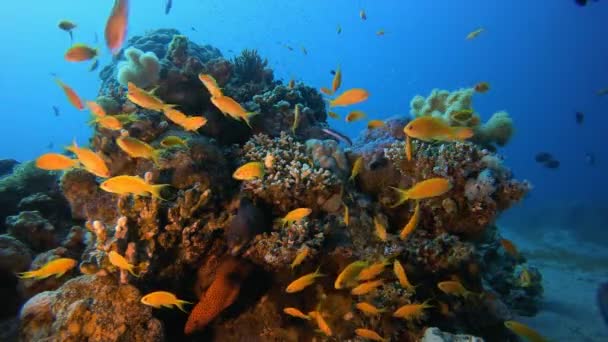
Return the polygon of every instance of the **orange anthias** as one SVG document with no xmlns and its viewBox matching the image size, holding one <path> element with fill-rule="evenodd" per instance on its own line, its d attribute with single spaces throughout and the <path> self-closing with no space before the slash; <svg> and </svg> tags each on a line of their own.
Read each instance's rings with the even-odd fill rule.
<svg viewBox="0 0 608 342">
<path fill-rule="evenodd" d="M 105 28 L 105 35 L 106 43 L 112 54 L 117 54 L 119 51 L 127 35 L 128 18 L 129 0 L 115 0 L 115 2 Z"/>
<path fill-rule="evenodd" d="M 56 83 L 61 87 L 69 101 L 73 106 L 80 110 L 84 110 L 84 106 L 83 102 L 75 91 L 70 87 L 58 79 L 56 79 Z"/>
</svg>

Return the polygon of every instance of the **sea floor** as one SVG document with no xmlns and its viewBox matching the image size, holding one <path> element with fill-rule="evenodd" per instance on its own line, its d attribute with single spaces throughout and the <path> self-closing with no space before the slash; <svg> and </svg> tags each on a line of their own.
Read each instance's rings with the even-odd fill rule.
<svg viewBox="0 0 608 342">
<path fill-rule="evenodd" d="M 579 342 L 592 341 L 608 341 L 608 326 L 604 322 L 597 307 L 596 292 L 599 283 L 608 281 L 608 244 L 602 246 L 592 242 L 578 240 L 565 229 L 545 229 L 524 231 L 520 229 L 510 230 L 508 226 L 500 225 L 503 236 L 513 241 L 528 260 L 529 264 L 539 268 L 543 276 L 544 296 L 541 311 L 534 317 L 516 317 L 522 322 L 532 327 L 541 333 L 551 341 L 575 341 Z"/>
</svg>

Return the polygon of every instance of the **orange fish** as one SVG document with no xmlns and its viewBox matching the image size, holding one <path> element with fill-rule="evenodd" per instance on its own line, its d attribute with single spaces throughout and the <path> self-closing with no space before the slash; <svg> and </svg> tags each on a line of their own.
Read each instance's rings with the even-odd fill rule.
<svg viewBox="0 0 608 342">
<path fill-rule="evenodd" d="M 359 285 L 352 289 L 351 292 L 352 295 L 364 295 L 370 292 L 383 285 L 384 281 L 381 279 L 377 280 L 375 280 L 366 282 Z"/>
<path fill-rule="evenodd" d="M 91 123 L 95 123 L 104 128 L 115 131 L 120 130 L 123 128 L 122 122 L 117 118 L 114 116 L 102 116 L 100 117 L 96 117 L 93 121 L 92 119 Z"/>
<path fill-rule="evenodd" d="M 235 119 L 239 120 L 244 120 L 251 129 L 250 118 L 257 114 L 252 112 L 247 112 L 240 104 L 230 97 L 226 96 L 221 96 L 219 97 L 212 97 L 211 101 L 224 115 L 228 115 Z"/>
<path fill-rule="evenodd" d="M 43 155 L 36 159 L 35 163 L 36 167 L 41 169 L 50 171 L 63 170 L 75 167 L 79 164 L 77 159 L 72 159 L 64 155 L 55 153 L 48 153 Z"/>
<path fill-rule="evenodd" d="M 363 111 L 359 110 L 355 110 L 353 111 L 352 111 L 345 117 L 345 121 L 349 123 L 352 122 L 360 120 L 366 117 L 366 115 Z"/>
<path fill-rule="evenodd" d="M 424 180 L 417 183 L 409 189 L 406 190 L 393 187 L 390 187 L 398 192 L 399 198 L 397 203 L 390 207 L 395 207 L 400 205 L 409 199 L 417 200 L 440 196 L 444 194 L 452 188 L 449 180 L 445 178 L 429 178 L 431 179 Z"/>
<path fill-rule="evenodd" d="M 326 87 L 321 87 L 320 90 L 323 94 L 330 96 L 334 94 L 334 92 L 330 89 Z"/>
<path fill-rule="evenodd" d="M 61 87 L 69 101 L 73 106 L 80 110 L 84 110 L 84 105 L 81 99 L 80 98 L 73 89 L 58 79 L 55 79 L 56 83 Z"/>
<path fill-rule="evenodd" d="M 214 77 L 208 74 L 206 74 L 200 73 L 198 76 L 200 81 L 201 81 L 213 98 L 214 97 L 219 97 L 223 96 L 222 89 L 218 86 L 217 82 Z"/>
<path fill-rule="evenodd" d="M 468 127 L 450 127 L 445 121 L 440 118 L 429 116 L 423 116 L 417 118 L 406 125 L 403 132 L 408 136 L 425 141 L 439 140 L 440 141 L 454 141 L 465 140 L 473 136 L 473 130 Z"/>
<path fill-rule="evenodd" d="M 85 148 L 78 147 L 75 140 L 72 145 L 66 148 L 76 155 L 79 161 L 83 166 L 86 170 L 101 178 L 106 178 L 110 176 L 109 170 L 105 162 L 100 155 L 89 149 Z"/>
<path fill-rule="evenodd" d="M 357 309 L 361 311 L 365 314 L 370 316 L 374 316 L 379 314 L 385 311 L 386 310 L 380 309 L 369 303 L 365 302 L 360 302 L 355 305 Z"/>
<path fill-rule="evenodd" d="M 89 109 L 93 115 L 99 117 L 103 117 L 107 115 L 107 114 L 104 108 L 96 102 L 92 101 L 87 101 L 86 103 L 89 108 Z"/>
<path fill-rule="evenodd" d="M 333 94 L 334 93 L 340 88 L 342 80 L 342 76 L 340 67 L 339 65 L 335 73 L 334 77 L 332 81 L 332 89 L 331 93 Z"/>
<path fill-rule="evenodd" d="M 411 161 L 412 159 L 412 144 L 410 136 L 406 135 L 405 149 L 405 153 L 408 161 Z"/>
<path fill-rule="evenodd" d="M 355 329 L 355 331 L 356 335 L 365 339 L 372 340 L 370 341 L 386 342 L 387 340 L 381 336 L 376 332 L 372 330 L 363 328 L 357 328 L 359 329 Z"/>
<path fill-rule="evenodd" d="M 129 0 L 115 0 L 112 10 L 106 24 L 105 31 L 105 35 L 106 45 L 115 56 L 119 52 L 126 38 L 127 32 L 128 20 Z"/>
<path fill-rule="evenodd" d="M 193 308 L 187 321 L 184 330 L 185 335 L 189 335 L 196 331 L 204 329 L 209 323 L 225 309 L 229 307 L 237 298 L 240 292 L 241 283 L 247 276 L 251 270 L 250 266 L 235 258 L 229 258 L 221 263 L 216 272 L 214 280 L 200 300 Z"/>
<path fill-rule="evenodd" d="M 476 92 L 483 93 L 487 92 L 490 88 L 490 86 L 488 82 L 480 82 L 474 86 L 474 89 Z"/>
<path fill-rule="evenodd" d="M 347 106 L 359 103 L 364 101 L 369 98 L 369 92 L 362 88 L 353 88 L 345 91 L 336 98 L 330 101 L 330 107 Z"/>
<path fill-rule="evenodd" d="M 313 284 L 316 278 L 323 277 L 326 275 L 320 273 L 320 269 L 318 267 L 315 272 L 307 274 L 293 281 L 287 286 L 286 291 L 288 293 L 293 293 L 301 291 L 307 287 Z"/>
<path fill-rule="evenodd" d="M 340 119 L 340 118 L 339 114 L 336 113 L 332 111 L 330 111 L 327 113 L 330 118 L 335 119 Z"/>
<path fill-rule="evenodd" d="M 413 232 L 417 225 L 419 221 L 420 217 L 420 208 L 419 201 L 417 201 L 416 204 L 415 208 L 414 213 L 406 225 L 402 230 L 399 235 L 401 240 L 404 240 Z"/>
<path fill-rule="evenodd" d="M 505 326 L 519 336 L 524 337 L 527 341 L 532 342 L 544 342 L 548 341 L 546 338 L 536 331 L 525 325 L 516 321 L 505 321 L 504 324 Z"/>
<path fill-rule="evenodd" d="M 132 82 L 128 82 L 128 87 L 127 98 L 132 102 L 137 105 L 146 109 L 157 111 L 164 111 L 165 109 L 174 107 L 174 105 L 170 105 L 166 104 L 159 98 L 153 94 L 154 90 L 149 92 L 142 89 L 138 87 Z"/>
<path fill-rule="evenodd" d="M 116 142 L 120 149 L 132 158 L 142 158 L 152 160 L 157 166 L 161 150 L 154 149 L 154 148 L 148 144 L 138 139 L 132 137 L 126 136 L 122 136 L 118 138 L 117 137 Z"/>
<path fill-rule="evenodd" d="M 73 45 L 69 48 L 65 54 L 65 60 L 72 62 L 77 62 L 88 61 L 98 56 L 98 50 L 87 45 L 82 43 L 78 43 Z"/>
<path fill-rule="evenodd" d="M 319 312 L 317 311 L 313 311 L 308 313 L 308 316 L 316 320 L 318 326 L 320 331 L 324 333 L 327 336 L 332 336 L 332 331 L 330 327 L 322 316 L 323 315 Z"/>
</svg>

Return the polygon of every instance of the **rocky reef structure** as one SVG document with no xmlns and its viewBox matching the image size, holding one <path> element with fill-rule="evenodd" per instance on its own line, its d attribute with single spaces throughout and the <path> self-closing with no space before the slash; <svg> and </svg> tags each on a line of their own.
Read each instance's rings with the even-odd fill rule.
<svg viewBox="0 0 608 342">
<path fill-rule="evenodd" d="M 89 145 L 108 165 L 111 176 L 139 176 L 149 185 L 167 184 L 160 198 L 109 193 L 100 188 L 101 180 L 81 168 L 69 170 L 60 176 L 23 165 L 0 181 L 0 190 L 10 194 L 5 203 L 13 208 L 5 213 L 9 235 L 0 235 L 0 266 L 21 289 L 17 305 L 29 298 L 19 314 L 19 336 L 26 341 L 57 336 L 66 341 L 148 341 L 196 339 L 246 341 L 300 341 L 320 338 L 315 326 L 321 319 L 330 327 L 333 340 L 355 339 L 355 329 L 364 327 L 394 341 L 465 339 L 441 331 L 464 332 L 492 340 L 507 340 L 509 333 L 502 323 L 516 313 L 534 314 L 542 294 L 541 277 L 531 264 L 506 254 L 494 222 L 499 214 L 524 197 L 530 185 L 517 180 L 491 149 L 506 143 L 509 138 L 476 138 L 469 142 L 437 143 L 413 141 L 413 159 L 406 158 L 403 129 L 408 120 L 400 116 L 387 121 L 384 127 L 365 131 L 350 148 L 344 148 L 322 131 L 327 128 L 325 103 L 318 91 L 303 84 L 282 85 L 256 50 L 246 50 L 233 60 L 224 59 L 218 49 L 197 44 L 175 30 L 162 29 L 131 38 L 126 46 L 157 55 L 160 64 L 155 94 L 163 102 L 175 105 L 187 115 L 203 115 L 208 122 L 197 131 L 184 131 L 159 112 L 140 108 L 126 98 L 126 89 L 118 79 L 119 59 L 101 70 L 102 83 L 97 102 L 111 115 L 128 113 L 137 118 L 124 124 L 123 133 L 97 127 Z M 414 200 L 395 207 L 396 191 L 433 177 L 446 178 L 452 187 L 443 195 L 419 201 L 419 221 L 408 237 L 398 236 L 417 210 Z M 471 108 L 471 90 L 450 93 L 435 91 L 429 99 L 417 98 L 412 103 L 413 115 L 440 115 L 448 119 L 454 111 Z M 376 277 L 382 284 L 369 293 L 351 294 L 352 287 L 336 288 L 334 280 L 346 266 L 356 261 L 383 265 Z M 224 115 L 212 104 L 208 90 L 200 83 L 199 72 L 213 75 L 222 91 L 255 115 L 250 126 Z M 17 280 L 14 273 L 35 269 L 56 258 L 73 258 L 79 266 L 58 278 Z M 140 302 L 141 296 L 161 289 L 195 304 L 188 315 L 176 310 L 150 308 Z M 150 144 L 159 156 L 155 161 L 130 157 L 115 142 L 123 134 Z M 40 192 L 62 205 L 69 218 L 46 216 L 41 194 L 19 207 L 15 203 Z M 238 167 L 250 161 L 264 164 L 264 173 L 238 182 L 231 175 Z M 317 270 L 323 274 L 301 292 L 285 293 L 291 281 Z M 460 296 L 441 291 L 438 282 L 457 281 L 474 295 Z M 476 113 L 468 119 L 453 114 L 451 122 L 484 130 Z M 285 307 L 295 307 L 317 318 L 308 321 L 283 314 Z M 298 207 L 310 209 L 309 215 L 293 220 L 279 220 Z M 415 316 L 394 318 L 395 311 L 409 305 L 416 306 Z M 399 262 L 412 285 L 407 287 L 393 270 L 395 260 Z M 383 310 L 373 316 L 357 308 L 362 301 Z M 160 144 L 168 137 L 178 137 L 185 143 L 168 147 Z M 503 131 L 513 124 L 507 116 L 497 114 Z M 350 176 L 354 165 L 361 165 L 358 174 Z M 294 126 L 296 109 L 301 115 Z M 34 188 L 23 191 L 24 183 Z"/>
</svg>

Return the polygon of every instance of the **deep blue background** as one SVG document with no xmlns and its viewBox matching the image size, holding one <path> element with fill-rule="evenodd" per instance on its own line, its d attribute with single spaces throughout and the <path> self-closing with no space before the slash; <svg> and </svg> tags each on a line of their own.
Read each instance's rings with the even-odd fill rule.
<svg viewBox="0 0 608 342">
<path fill-rule="evenodd" d="M 409 102 L 415 94 L 428 95 L 433 88 L 452 90 L 470 86 L 481 80 L 491 82 L 491 92 L 474 97 L 474 107 L 486 119 L 496 111 L 505 109 L 514 117 L 517 133 L 511 143 L 501 151 L 517 176 L 531 180 L 535 188 L 526 205 L 548 202 L 605 206 L 608 183 L 605 171 L 608 161 L 604 136 L 608 125 L 608 96 L 600 98 L 594 92 L 608 86 L 608 1 L 601 1 L 581 9 L 569 0 L 456 1 L 452 0 L 416 1 L 390 1 L 314 0 L 310 1 L 176 0 L 169 16 L 163 14 L 163 0 L 131 0 L 129 37 L 155 28 L 175 27 L 196 42 L 218 46 L 226 56 L 232 56 L 244 48 L 255 48 L 268 58 L 276 76 L 288 80 L 292 77 L 317 87 L 331 85 L 330 70 L 342 65 L 343 88 L 366 87 L 371 93 L 371 98 L 359 107 L 378 119 L 409 112 Z M 99 85 L 98 75 L 87 71 L 89 64 L 70 64 L 62 57 L 69 44 L 68 35 L 56 27 L 60 19 L 71 19 L 79 25 L 75 32 L 76 41 L 93 44 L 94 34 L 98 34 L 102 51 L 101 67 L 111 58 L 103 45 L 103 28 L 112 3 L 108 0 L 75 1 L 58 0 L 46 1 L 4 1 L 0 15 L 1 68 L 0 95 L 3 122 L 0 126 L 0 157 L 27 160 L 46 152 L 50 141 L 56 151 L 76 137 L 83 144 L 92 132 L 85 124 L 89 115 L 71 107 L 49 74 L 55 72 L 86 99 L 94 99 Z M 560 170 L 542 169 L 532 158 L 537 151 L 550 151 L 562 161 Z M 355 137 L 366 122 L 347 124 L 333 120 L 334 127 Z M 466 42 L 465 35 L 479 26 L 487 28 L 476 40 Z M 593 169 L 584 163 L 584 155 L 588 150 L 596 154 L 597 166 Z M 582 128 L 574 123 L 575 109 L 587 114 Z M 51 108 L 54 104 L 61 108 L 61 117 L 55 117 Z M 368 21 L 359 20 L 360 8 L 366 9 Z M 374 34 L 383 28 L 387 35 L 379 37 Z M 342 26 L 342 35 L 335 34 L 337 25 Z M 300 51 L 301 45 L 309 51 L 307 56 Z M 294 52 L 285 48 L 284 43 L 294 47 Z"/>
</svg>

